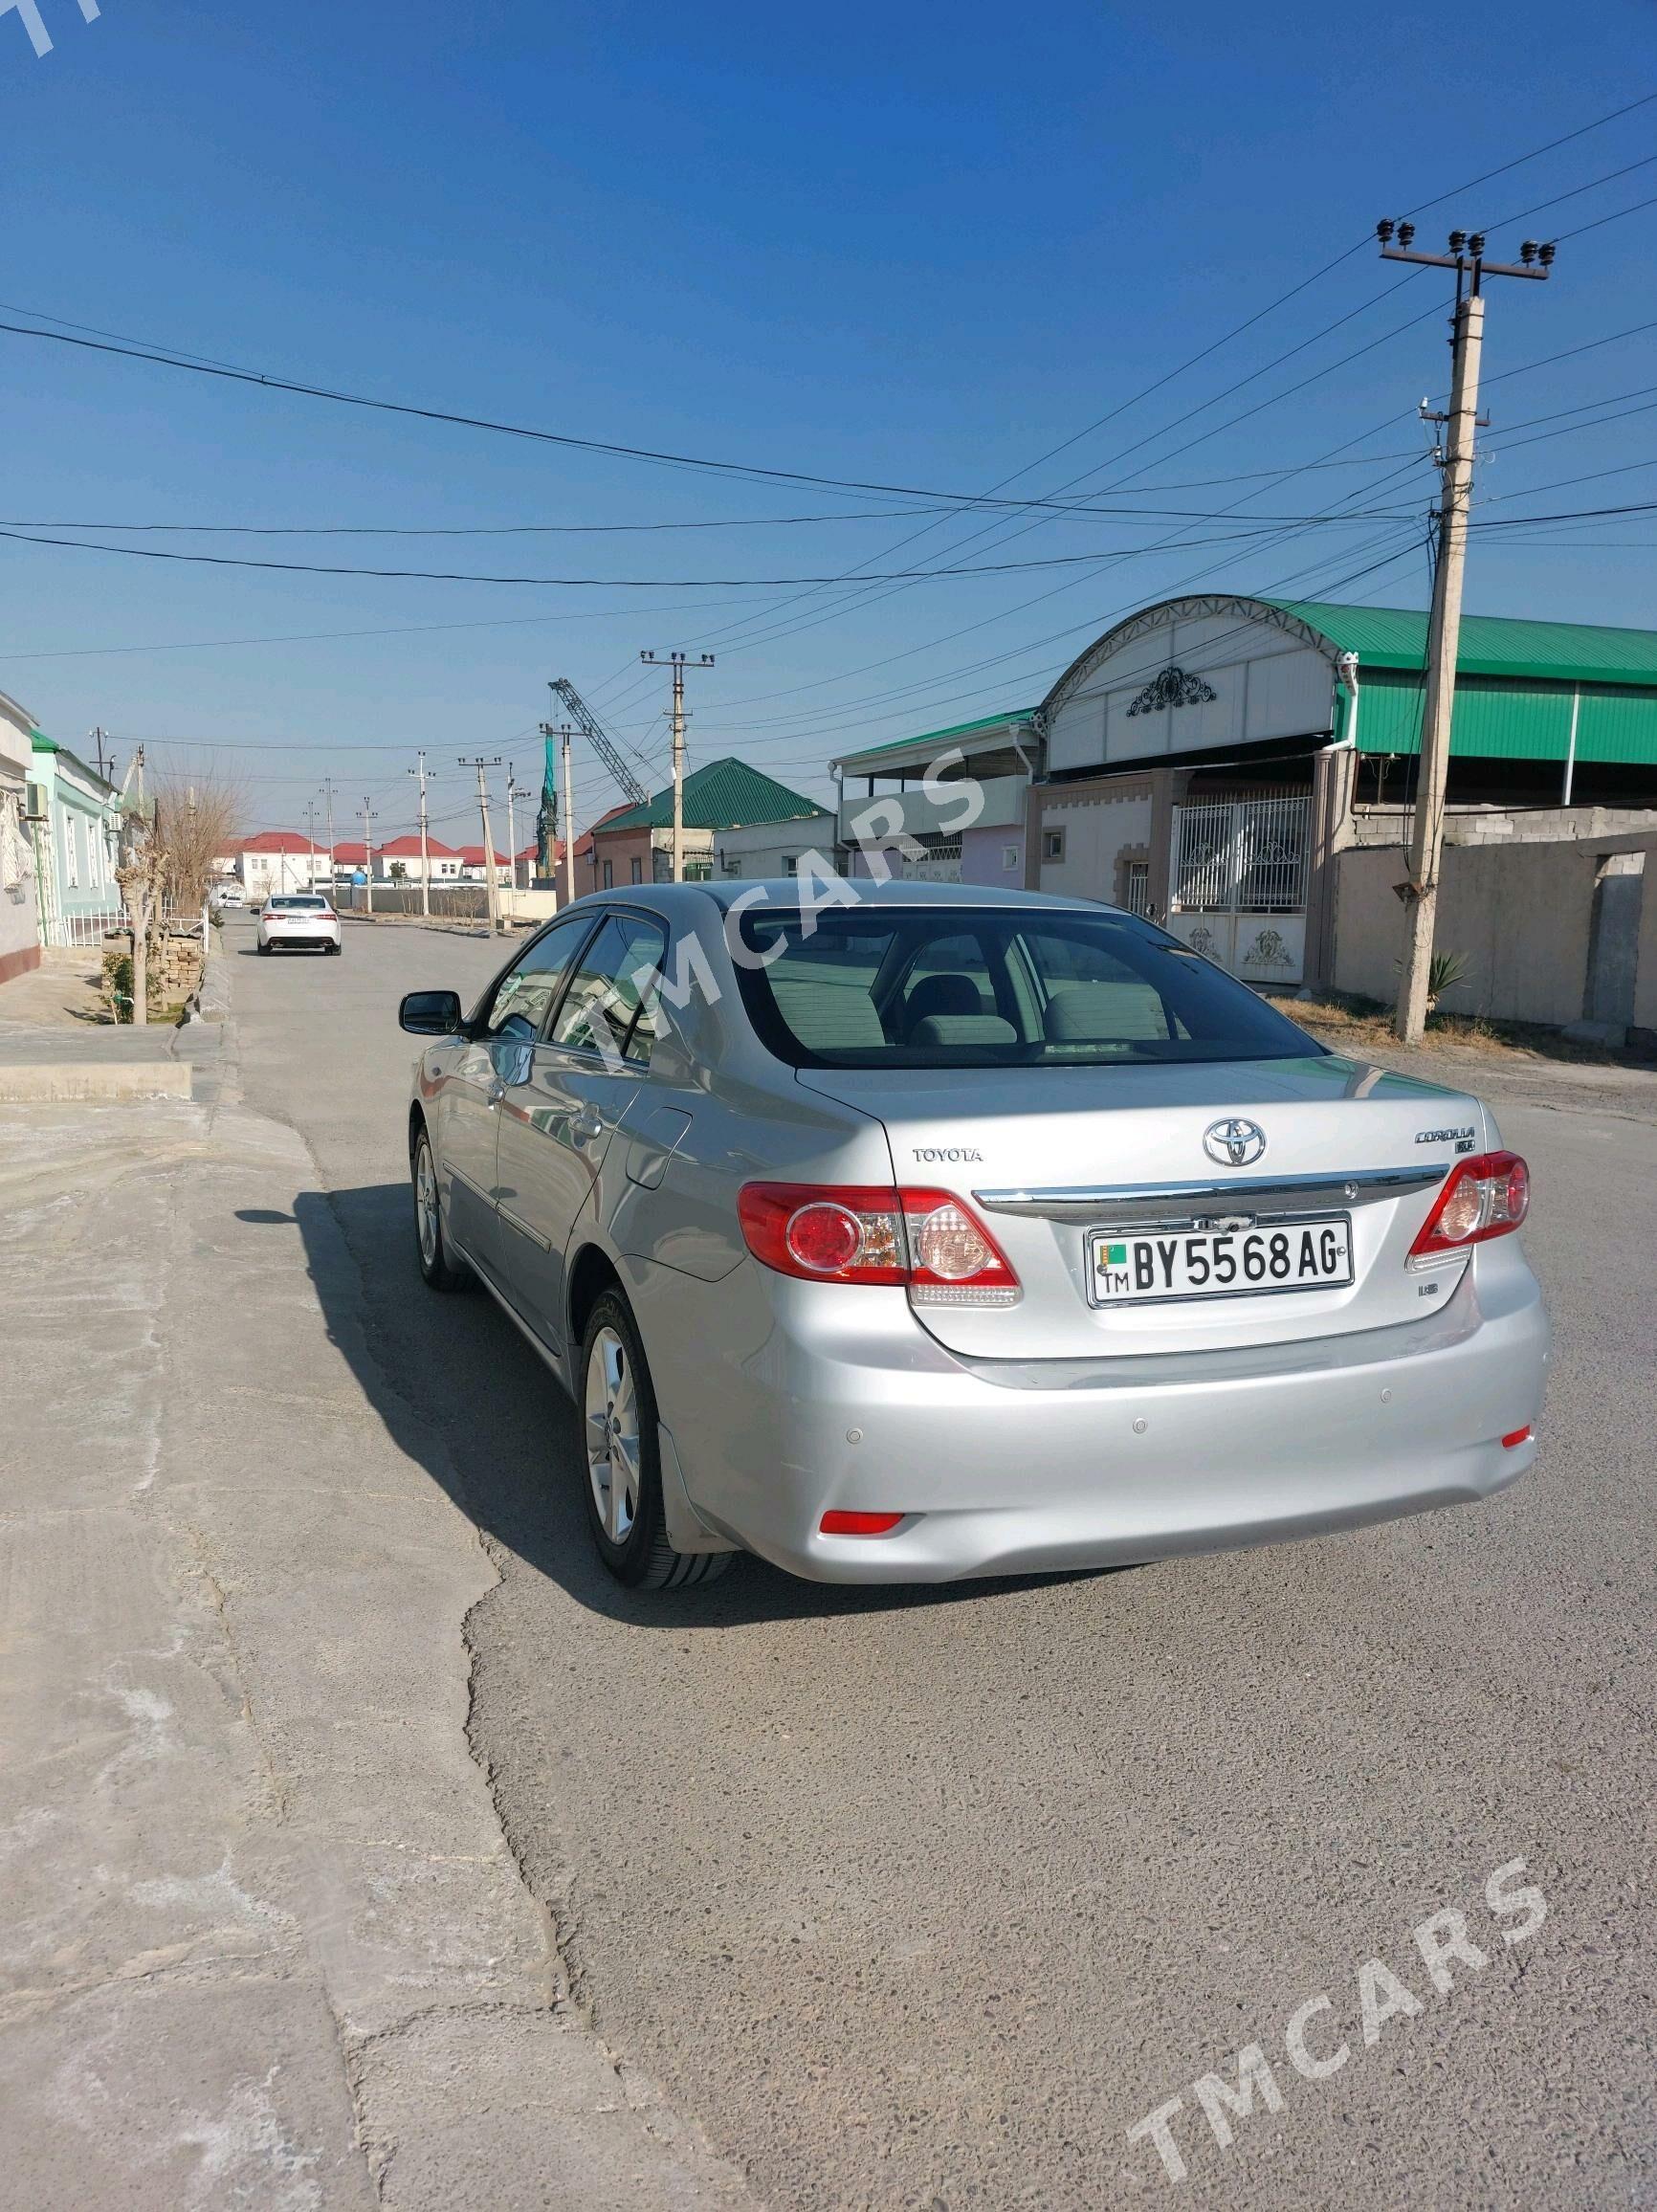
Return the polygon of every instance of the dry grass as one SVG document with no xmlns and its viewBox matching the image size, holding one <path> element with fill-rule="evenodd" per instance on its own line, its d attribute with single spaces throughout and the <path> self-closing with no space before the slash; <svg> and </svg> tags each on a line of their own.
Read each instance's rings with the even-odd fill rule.
<svg viewBox="0 0 1657 2212">
<path fill-rule="evenodd" d="M 1535 1063 L 1562 1062 L 1626 1068 L 1627 1054 L 1570 1039 L 1545 1025 L 1495 1020 L 1485 1016 L 1435 1011 L 1427 1020 L 1424 1050 L 1455 1049 Z M 1392 1009 L 1360 998 L 1332 995 L 1315 1001 L 1278 1000 L 1279 1009 L 1323 1043 L 1338 1051 L 1402 1050 L 1392 1029 Z"/>
</svg>

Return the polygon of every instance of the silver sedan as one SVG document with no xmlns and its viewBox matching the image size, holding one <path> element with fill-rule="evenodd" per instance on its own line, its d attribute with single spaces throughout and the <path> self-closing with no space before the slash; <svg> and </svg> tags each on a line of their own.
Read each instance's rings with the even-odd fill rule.
<svg viewBox="0 0 1657 2212">
<path fill-rule="evenodd" d="M 580 899 L 519 952 L 468 1015 L 453 992 L 411 993 L 400 1019 L 426 1042 L 414 1070 L 409 1129 L 420 1271 L 438 1291 L 481 1280 L 573 1394 L 584 1424 L 586 1507 L 599 1554 L 621 1582 L 651 1588 L 707 1579 L 743 1549 L 813 1580 L 903 1582 L 1088 1567 L 1316 1534 L 1487 1495 L 1531 1466 L 1550 1343 L 1542 1300 L 1518 1241 L 1529 1177 L 1477 1100 L 1326 1051 L 1255 994 L 1147 921 L 1094 903 L 922 883 L 848 886 L 836 880 L 646 888 Z"/>
</svg>

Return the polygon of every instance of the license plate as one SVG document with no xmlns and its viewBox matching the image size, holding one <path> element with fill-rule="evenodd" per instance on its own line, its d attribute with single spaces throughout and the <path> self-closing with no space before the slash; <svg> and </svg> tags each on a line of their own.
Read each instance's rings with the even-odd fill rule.
<svg viewBox="0 0 1657 2212">
<path fill-rule="evenodd" d="M 1334 1215 L 1289 1225 L 1232 1231 L 1126 1232 L 1095 1229 L 1088 1237 L 1089 1294 L 1094 1304 L 1110 1307 L 1155 1300 L 1192 1299 L 1349 1285 L 1353 1280 L 1350 1216 Z"/>
</svg>

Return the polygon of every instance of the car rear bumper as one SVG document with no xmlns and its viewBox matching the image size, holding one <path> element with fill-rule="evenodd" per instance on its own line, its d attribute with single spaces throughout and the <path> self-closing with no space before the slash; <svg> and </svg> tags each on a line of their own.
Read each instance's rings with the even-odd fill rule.
<svg viewBox="0 0 1657 2212">
<path fill-rule="evenodd" d="M 664 1418 L 673 1428 L 691 1498 L 709 1524 L 793 1573 L 824 1582 L 916 1582 L 1100 1566 L 1315 1535 L 1489 1495 L 1534 1463 L 1535 1439 L 1508 1448 L 1501 1439 L 1536 1423 L 1551 1342 L 1540 1293 L 1514 1239 L 1483 1248 L 1444 1308 L 1420 1323 L 1296 1344 L 1171 1358 L 1035 1362 L 967 1362 L 947 1352 L 916 1324 L 901 1293 L 791 1283 L 743 1263 L 708 1303 L 740 1336 L 765 1307 L 771 1321 L 747 1353 L 722 1357 L 705 1328 L 684 1329 L 686 1278 L 675 1277 L 681 1346 L 661 1359 L 674 1336 L 642 1314 Z M 830 1509 L 904 1513 L 900 1527 L 883 1537 L 823 1537 L 818 1523 Z"/>
</svg>

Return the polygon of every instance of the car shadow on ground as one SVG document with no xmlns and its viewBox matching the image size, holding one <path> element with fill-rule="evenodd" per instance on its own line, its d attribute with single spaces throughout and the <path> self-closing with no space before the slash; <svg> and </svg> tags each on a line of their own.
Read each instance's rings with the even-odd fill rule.
<svg viewBox="0 0 1657 2212">
<path fill-rule="evenodd" d="M 540 1357 L 481 1288 L 445 1295 L 430 1291 L 417 1273 L 409 1186 L 401 1183 L 298 1194 L 295 1206 L 309 1271 L 334 1339 L 391 1436 L 483 1531 L 595 1613 L 657 1628 L 730 1626 L 784 1618 L 858 1614 L 980 1601 L 998 1592 L 1093 1578 L 1064 1575 L 894 1586 L 810 1584 L 744 1555 L 713 1585 L 640 1594 L 616 1585 L 598 1560 L 586 1525 L 576 1409 Z M 288 1217 L 248 1208 L 241 1220 L 285 1224 Z"/>
</svg>

